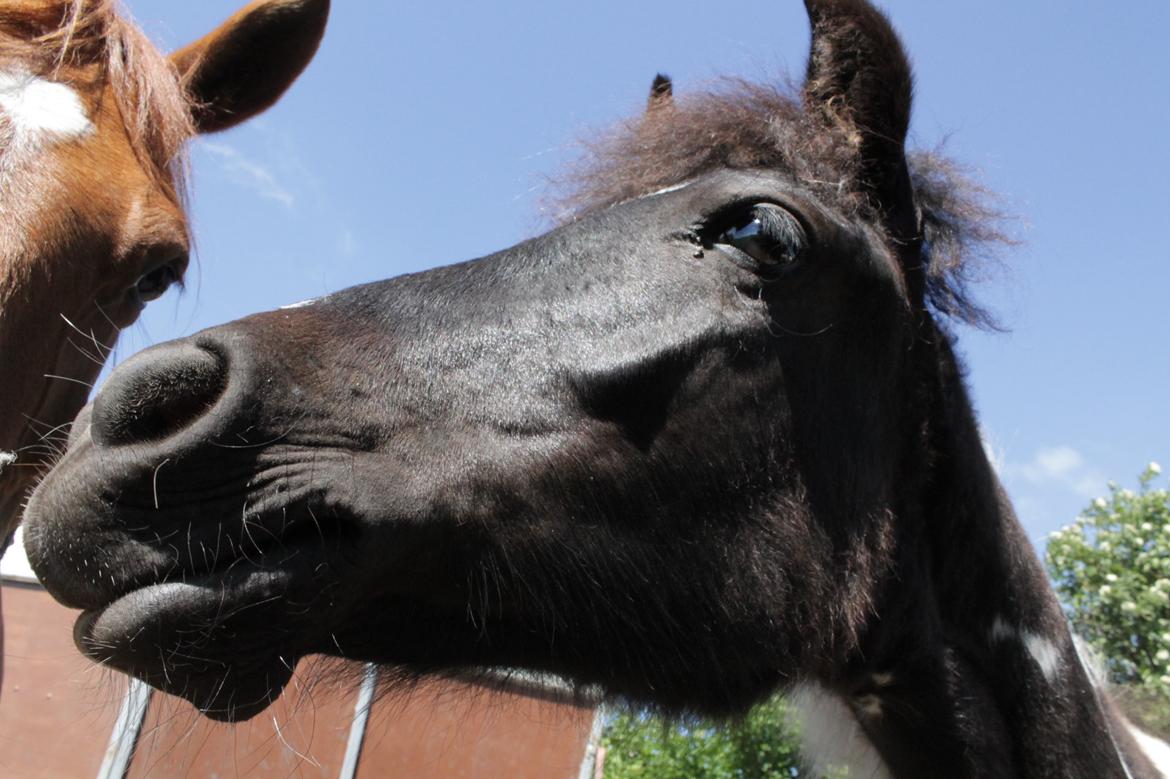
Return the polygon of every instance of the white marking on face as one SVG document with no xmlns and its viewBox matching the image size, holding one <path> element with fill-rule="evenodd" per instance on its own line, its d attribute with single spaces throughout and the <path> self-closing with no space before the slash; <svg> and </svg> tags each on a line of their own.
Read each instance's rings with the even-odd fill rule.
<svg viewBox="0 0 1170 779">
<path fill-rule="evenodd" d="M 646 198 L 666 194 L 684 189 L 690 186 L 692 182 L 688 181 L 682 183 L 667 187 L 647 194 L 642 197 Z"/>
<path fill-rule="evenodd" d="M 848 776 L 870 779 L 892 779 L 892 774 L 862 729 L 853 713 L 841 697 L 828 691 L 819 684 L 805 682 L 794 687 L 787 696 L 801 723 L 801 752 L 816 776 L 839 775 L 843 768 L 848 770 Z"/>
<path fill-rule="evenodd" d="M 1010 639 L 1018 640 L 1022 644 L 1039 668 L 1047 681 L 1052 682 L 1058 677 L 1061 667 L 1061 652 L 1058 646 L 1046 637 L 1028 630 L 1016 630 L 1001 617 L 997 617 L 992 624 L 991 637 L 993 641 L 999 642 Z"/>
<path fill-rule="evenodd" d="M 666 194 L 684 189 L 691 185 L 694 181 L 687 181 L 675 185 L 666 187 L 662 189 L 627 199 L 613 205 L 612 207 L 616 207 L 630 203 L 657 196 Z"/>
<path fill-rule="evenodd" d="M 321 298 L 318 297 L 279 307 L 279 310 L 288 310 L 302 308 L 316 304 Z"/>
<path fill-rule="evenodd" d="M 78 93 L 67 85 L 47 80 L 21 70 L 0 70 L 0 109 L 9 120 L 18 135 L 25 141 L 46 136 L 61 140 L 70 140 L 84 137 L 92 133 L 95 128 Z"/>
<path fill-rule="evenodd" d="M 0 451 L 0 472 L 2 472 L 5 466 L 9 465 L 15 462 L 17 458 L 15 453 L 6 452 Z"/>
</svg>

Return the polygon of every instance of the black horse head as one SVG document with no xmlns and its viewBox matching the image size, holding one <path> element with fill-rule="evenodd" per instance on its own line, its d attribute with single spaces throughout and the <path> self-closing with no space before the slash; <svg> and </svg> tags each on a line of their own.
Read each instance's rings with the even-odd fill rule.
<svg viewBox="0 0 1170 779">
<path fill-rule="evenodd" d="M 963 215 L 943 168 L 904 153 L 911 98 L 911 70 L 887 19 L 863 0 L 807 0 L 814 35 L 806 83 L 799 97 L 746 83 L 676 101 L 668 81 L 656 79 L 647 114 L 610 140 L 581 182 L 572 218 L 541 237 L 478 260 L 343 291 L 297 307 L 261 314 L 145 351 L 120 367 L 76 425 L 68 453 L 29 504 L 28 541 L 33 565 L 55 597 L 81 610 L 76 642 L 87 655 L 191 700 L 213 718 L 244 719 L 264 709 L 306 653 L 335 654 L 420 673 L 458 673 L 499 666 L 530 668 L 676 711 L 734 715 L 778 689 L 811 686 L 844 703 L 887 764 L 902 776 L 1051 775 L 1046 768 L 1076 759 L 1100 777 L 1120 769 L 1105 715 L 1091 697 L 1057 606 L 986 462 L 939 313 L 971 317 L 949 248 L 962 243 Z M 1043 736 L 1053 745 L 1037 756 L 1020 746 Z"/>
</svg>

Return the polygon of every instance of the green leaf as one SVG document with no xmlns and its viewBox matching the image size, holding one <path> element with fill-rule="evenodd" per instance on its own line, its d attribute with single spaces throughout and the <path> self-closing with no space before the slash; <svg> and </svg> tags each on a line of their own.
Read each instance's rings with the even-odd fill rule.
<svg viewBox="0 0 1170 779">
<path fill-rule="evenodd" d="M 1049 537 L 1045 558 L 1049 574 L 1075 629 L 1102 658 L 1114 684 L 1124 685 L 1127 700 L 1140 701 L 1141 717 L 1150 729 L 1170 731 L 1170 665 L 1158 653 L 1170 645 L 1170 490 L 1155 487 L 1162 469 L 1153 462 L 1140 475 L 1137 493 L 1110 482 L 1108 496 L 1094 499 L 1074 522 Z"/>
</svg>

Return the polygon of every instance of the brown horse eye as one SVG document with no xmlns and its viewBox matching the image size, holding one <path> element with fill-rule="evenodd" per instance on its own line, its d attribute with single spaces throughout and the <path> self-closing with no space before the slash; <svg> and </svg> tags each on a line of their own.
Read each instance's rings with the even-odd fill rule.
<svg viewBox="0 0 1170 779">
<path fill-rule="evenodd" d="M 139 278 L 134 287 L 134 291 L 138 299 L 143 303 L 149 302 L 159 298 L 178 280 L 178 273 L 174 265 L 167 263 L 156 268 Z"/>
<path fill-rule="evenodd" d="M 760 204 L 754 206 L 720 234 L 714 243 L 719 248 L 731 248 L 751 259 L 760 266 L 775 269 L 783 269 L 793 266 L 799 259 L 806 245 L 805 233 L 797 219 L 785 209 L 771 204 Z"/>
</svg>

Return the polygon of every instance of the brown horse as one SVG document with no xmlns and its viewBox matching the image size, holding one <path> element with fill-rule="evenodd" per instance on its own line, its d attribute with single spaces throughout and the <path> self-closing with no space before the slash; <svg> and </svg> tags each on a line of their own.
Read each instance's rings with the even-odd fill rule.
<svg viewBox="0 0 1170 779">
<path fill-rule="evenodd" d="M 751 83 L 675 101 L 668 80 L 656 80 L 648 113 L 606 142 L 580 180 L 572 217 L 555 230 L 486 258 L 339 292 L 286 310 L 261 314 L 148 350 L 122 365 L 74 426 L 67 455 L 34 494 L 29 510 L 29 555 L 48 588 L 62 602 L 83 610 L 74 635 L 85 654 L 186 698 L 215 719 L 242 719 L 263 711 L 307 652 L 385 663 L 392 678 L 508 666 L 544 672 L 668 710 L 732 716 L 781 689 L 805 712 L 809 757 L 819 765 L 845 760 L 862 777 L 1155 777 L 1156 772 L 1081 661 L 1058 604 L 985 456 L 946 323 L 980 319 L 962 285 L 972 244 L 992 235 L 968 187 L 943 160 L 905 153 L 912 73 L 891 24 L 865 0 L 805 0 L 814 31 L 806 81 L 798 96 Z M 460 203 L 446 203 L 440 224 L 455 229 Z"/>
<path fill-rule="evenodd" d="M 114 0 L 0 0 L 0 540 L 11 536 L 31 482 L 49 465 L 67 426 L 82 405 L 119 332 L 135 321 L 144 305 L 181 281 L 188 264 L 189 232 L 183 205 L 184 146 L 193 135 L 230 128 L 273 104 L 312 58 L 324 29 L 329 0 L 257 0 L 211 34 L 167 58 L 160 54 L 135 25 L 119 15 Z"/>
</svg>

